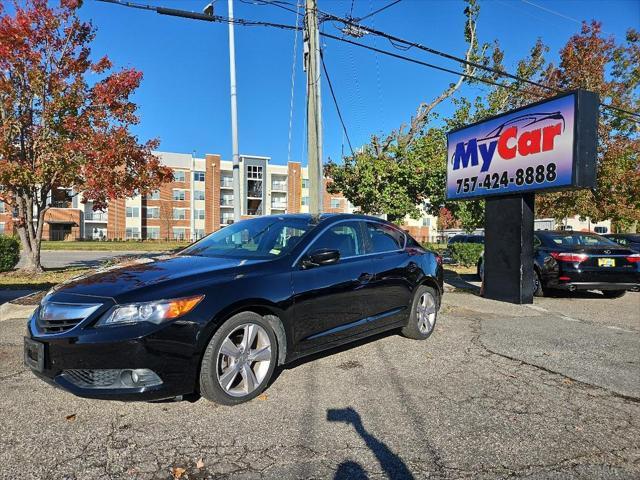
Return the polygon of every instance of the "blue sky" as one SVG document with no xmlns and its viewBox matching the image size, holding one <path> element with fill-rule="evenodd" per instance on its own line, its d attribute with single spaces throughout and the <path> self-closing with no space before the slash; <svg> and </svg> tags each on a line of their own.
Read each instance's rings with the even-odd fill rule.
<svg viewBox="0 0 640 480">
<path fill-rule="evenodd" d="M 157 137 L 161 142 L 160 150 L 197 154 L 220 153 L 225 160 L 231 157 L 228 40 L 227 26 L 159 15 L 149 11 L 137 10 L 86 0 L 81 12 L 82 18 L 91 19 L 99 31 L 92 50 L 97 57 L 107 53 L 118 67 L 134 67 L 144 72 L 144 81 L 134 97 L 140 108 L 141 124 L 134 130 L 141 140 Z M 305 105 L 305 78 L 302 69 L 300 36 L 296 63 L 291 151 L 289 155 L 289 128 L 294 32 L 262 27 L 236 27 L 236 41 L 240 153 L 271 156 L 273 163 L 282 164 L 289 159 L 306 163 L 304 131 Z M 326 63 L 354 148 L 367 142 L 372 133 L 388 131 L 407 121 L 420 102 L 430 100 L 456 78 L 451 75 L 377 54 L 327 38 L 323 43 Z M 602 20 L 604 31 L 621 40 L 629 27 L 640 28 L 640 2 L 633 0 L 546 1 L 542 0 L 486 0 L 482 2 L 478 30 L 480 41 L 499 40 L 506 53 L 505 64 L 512 71 L 516 61 L 527 53 L 539 36 L 550 47 L 549 58 L 557 59 L 558 50 L 580 27 L 578 20 Z M 366 25 L 457 55 L 464 54 L 463 1 L 404 0 L 366 21 Z M 323 80 L 324 156 L 338 161 L 347 148 L 327 84 Z M 250 4 L 235 0 L 235 17 L 294 24 L 295 14 L 270 6 Z M 209 0 L 137 0 L 137 2 L 199 11 Z M 319 0 L 319 9 L 343 16 L 350 12 L 352 0 Z M 391 0 L 354 0 L 353 16 L 362 16 L 387 4 Z M 456 69 L 458 65 L 411 49 L 408 54 L 429 62 Z M 385 39 L 364 38 L 369 45 L 394 50 Z M 217 15 L 227 15 L 226 0 L 218 0 L 215 5 Z M 465 86 L 458 95 L 474 95 L 474 89 Z M 340 34 L 334 25 L 323 26 L 327 33 Z M 438 110 L 444 114 L 450 111 L 450 103 Z"/>
</svg>

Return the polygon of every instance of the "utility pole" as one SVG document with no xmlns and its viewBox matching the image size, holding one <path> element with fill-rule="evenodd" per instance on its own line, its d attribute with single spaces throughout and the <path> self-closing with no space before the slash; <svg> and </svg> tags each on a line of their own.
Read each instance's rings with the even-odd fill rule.
<svg viewBox="0 0 640 480">
<path fill-rule="evenodd" d="M 320 50 L 317 13 L 317 0 L 306 0 L 305 9 L 305 67 L 307 78 L 307 134 L 308 168 L 310 184 L 310 213 L 317 214 L 322 213 L 323 201 L 322 135 L 321 83 L 320 64 Z"/>
<path fill-rule="evenodd" d="M 230 71 L 231 120 L 232 138 L 232 158 L 233 192 L 234 222 L 240 221 L 241 213 L 240 173 L 239 159 L 238 140 L 237 109 L 236 73 L 235 58 L 235 41 L 233 17 L 233 0 L 228 0 L 229 34 L 229 49 Z"/>
</svg>

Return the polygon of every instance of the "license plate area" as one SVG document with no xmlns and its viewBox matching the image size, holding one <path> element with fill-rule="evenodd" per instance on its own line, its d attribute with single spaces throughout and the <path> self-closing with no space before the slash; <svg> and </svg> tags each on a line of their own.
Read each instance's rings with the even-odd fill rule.
<svg viewBox="0 0 640 480">
<path fill-rule="evenodd" d="M 598 261 L 598 266 L 601 267 L 615 267 L 615 259 L 613 258 L 599 258 Z"/>
<path fill-rule="evenodd" d="M 38 372 L 42 372 L 44 369 L 44 357 L 45 345 L 26 337 L 24 339 L 24 362 L 27 367 Z"/>
</svg>

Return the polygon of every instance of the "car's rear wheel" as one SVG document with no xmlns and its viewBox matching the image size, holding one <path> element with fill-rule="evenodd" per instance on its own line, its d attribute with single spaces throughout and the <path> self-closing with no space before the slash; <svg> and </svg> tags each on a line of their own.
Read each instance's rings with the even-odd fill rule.
<svg viewBox="0 0 640 480">
<path fill-rule="evenodd" d="M 423 340 L 429 337 L 432 333 L 436 323 L 439 304 L 439 297 L 436 291 L 431 287 L 422 285 L 417 288 L 412 304 L 410 316 L 407 325 L 402 328 L 402 333 L 405 337 L 419 340 Z"/>
<path fill-rule="evenodd" d="M 212 337 L 203 356 L 200 374 L 200 392 L 203 397 L 220 404 L 233 405 L 248 401 L 259 395 L 266 387 L 274 371 L 277 361 L 277 341 L 275 333 L 267 320 L 253 312 L 242 312 L 227 320 Z"/>
<path fill-rule="evenodd" d="M 604 297 L 612 299 L 619 298 L 625 295 L 626 291 L 624 290 L 606 290 L 602 291 Z"/>
</svg>

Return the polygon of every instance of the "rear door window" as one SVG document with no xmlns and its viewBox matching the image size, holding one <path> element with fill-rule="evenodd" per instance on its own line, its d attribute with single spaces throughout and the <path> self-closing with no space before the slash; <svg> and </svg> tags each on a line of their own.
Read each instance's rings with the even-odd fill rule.
<svg viewBox="0 0 640 480">
<path fill-rule="evenodd" d="M 379 253 L 396 251 L 404 248 L 406 240 L 406 237 L 404 233 L 394 228 L 384 224 L 375 223 L 371 222 L 367 222 L 366 229 L 368 240 L 368 253 Z"/>
</svg>

